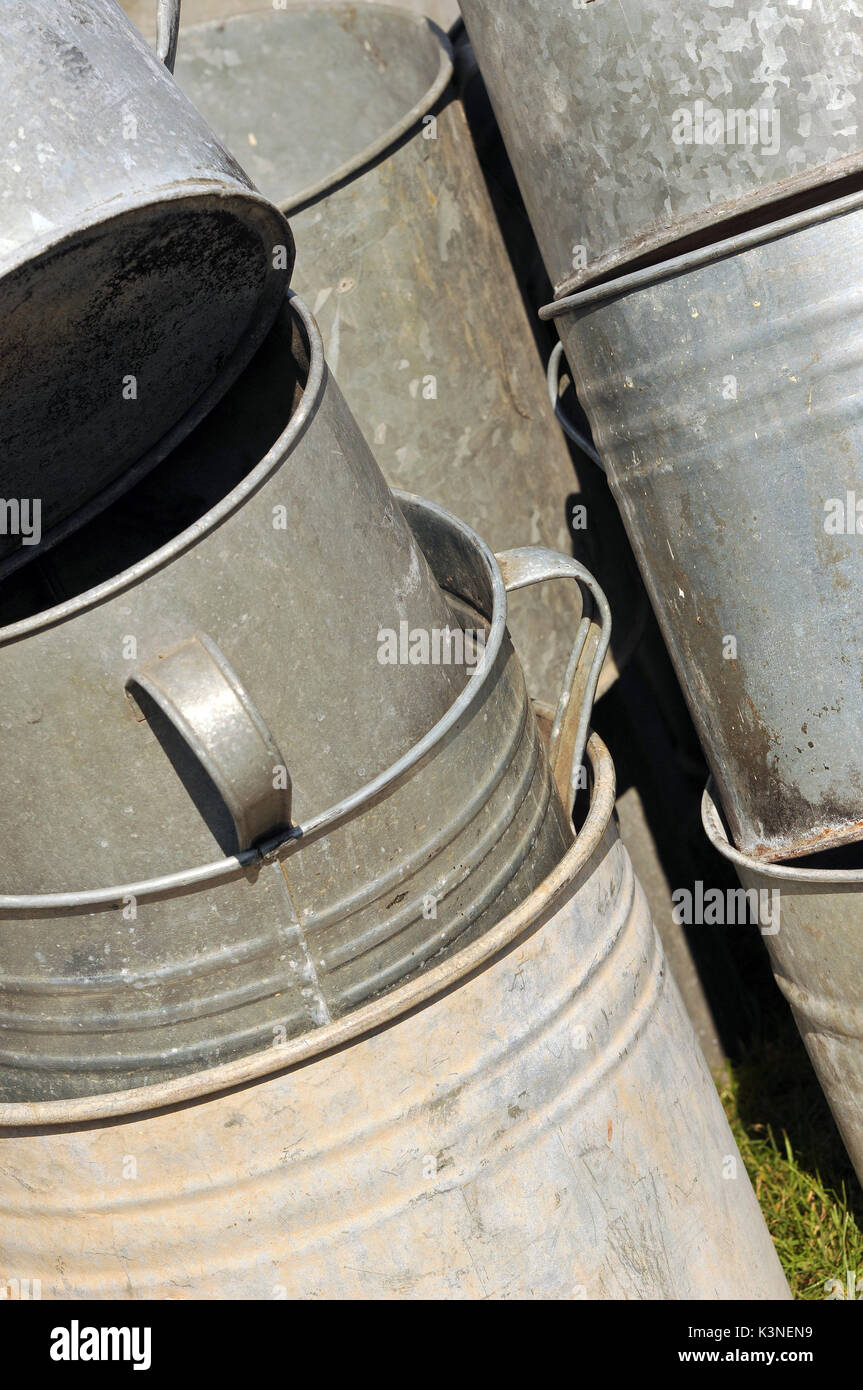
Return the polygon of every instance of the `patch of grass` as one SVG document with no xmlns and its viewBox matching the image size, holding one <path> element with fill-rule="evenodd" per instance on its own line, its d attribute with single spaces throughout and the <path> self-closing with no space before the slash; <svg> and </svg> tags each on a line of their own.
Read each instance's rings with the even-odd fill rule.
<svg viewBox="0 0 863 1390">
<path fill-rule="evenodd" d="M 826 1281 L 837 1280 L 847 1291 L 849 1271 L 863 1281 L 863 1194 L 791 1019 L 772 1019 L 771 1036 L 748 1049 L 745 1055 L 729 1067 L 729 1079 L 719 1086 L 726 1113 L 795 1299 L 821 1300 L 827 1296 Z"/>
</svg>

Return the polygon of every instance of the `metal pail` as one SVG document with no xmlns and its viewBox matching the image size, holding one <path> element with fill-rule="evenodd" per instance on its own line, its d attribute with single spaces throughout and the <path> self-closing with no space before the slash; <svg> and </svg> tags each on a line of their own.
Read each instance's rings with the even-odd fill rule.
<svg viewBox="0 0 863 1390">
<path fill-rule="evenodd" d="M 847 752 L 863 744 L 863 654 L 858 597 L 863 586 L 863 550 L 855 498 L 863 440 L 859 369 L 863 340 L 859 265 L 863 250 L 863 197 L 860 193 L 554 303 L 541 312 L 557 322 L 599 450 L 720 793 L 735 844 L 745 853 L 768 861 L 788 858 L 863 837 L 863 766 Z"/>
<path fill-rule="evenodd" d="M 113 0 L 5 0 L 0 9 L 0 368 L 0 574 L 32 557 L 36 549 L 107 501 L 165 453 L 200 420 L 244 367 L 266 335 L 283 300 L 293 261 L 292 235 L 282 215 L 258 193 Z M 168 58 L 176 28 L 160 34 L 160 51 Z M 176 24 L 178 3 L 163 8 Z"/>
<path fill-rule="evenodd" d="M 687 235 L 862 168 L 863 152 L 856 111 L 863 98 L 863 45 L 857 0 L 823 0 L 780 6 L 768 0 L 512 0 L 461 0 L 461 8 L 556 295 L 563 293 Z"/>
<path fill-rule="evenodd" d="M 202 429 L 168 463 L 171 494 L 157 471 L 129 501 L 132 529 L 109 513 L 65 545 L 78 565 L 109 539 L 124 551 L 135 526 L 197 496 L 197 489 L 239 467 L 243 480 L 169 543 L 105 583 L 0 631 L 3 853 L 0 907 L 0 1094 L 15 1099 L 84 1094 L 144 1084 L 256 1051 L 273 1039 L 318 1028 L 390 988 L 500 918 L 541 882 L 572 839 L 506 630 L 506 589 L 557 577 L 593 586 L 575 560 L 534 547 L 496 559 L 472 532 L 453 521 L 439 541 L 429 504 L 413 522 L 434 576 L 325 368 L 315 323 L 294 297 L 260 355 Z M 608 607 L 596 590 L 602 623 L 582 620 L 559 714 L 557 742 L 564 751 L 584 733 L 588 708 L 607 643 Z M 290 330 L 307 342 L 311 362 L 294 410 L 289 370 L 301 351 Z M 62 545 L 52 554 L 53 578 L 69 578 Z M 288 422 L 262 458 L 261 432 Z M 458 613 L 438 586 L 459 596 Z"/>
<path fill-rule="evenodd" d="M 547 401 L 532 335 L 458 99 L 453 97 L 451 52 L 445 37 L 425 20 L 388 6 L 337 4 L 271 10 L 183 31 L 176 79 L 265 193 L 285 211 L 301 249 L 293 282 L 320 321 L 328 361 L 388 481 L 448 506 L 496 549 L 531 541 L 570 552 L 571 503 L 581 487 Z M 532 694 L 547 701 L 559 690 L 578 616 L 578 594 L 562 585 L 557 592 L 516 594 L 508 621 Z M 594 569 L 590 528 L 575 531 L 578 558 Z M 609 663 L 602 688 L 616 673 Z"/>
<path fill-rule="evenodd" d="M 614 827 L 614 765 L 595 735 L 588 746 L 593 782 L 590 811 L 576 840 L 543 882 L 501 922 L 451 959 L 338 1024 L 226 1067 L 132 1094 L 36 1105 L 0 1105 L 0 1274 L 40 1281 L 42 1298 L 230 1298 L 784 1299 L 789 1291 L 717 1096 L 665 965 L 641 890 Z"/>
<path fill-rule="evenodd" d="M 702 802 L 702 822 L 712 845 L 735 867 L 759 920 L 778 984 L 788 1002 L 858 1176 L 863 1183 L 863 974 L 860 957 L 860 933 L 863 886 L 863 868 L 819 868 L 806 865 L 765 864 L 739 853 L 730 842 L 710 786 Z"/>
</svg>

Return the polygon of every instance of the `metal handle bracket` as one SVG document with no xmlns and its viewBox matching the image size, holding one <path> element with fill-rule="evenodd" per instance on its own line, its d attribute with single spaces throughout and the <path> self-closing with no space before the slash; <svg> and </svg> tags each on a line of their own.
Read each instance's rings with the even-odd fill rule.
<svg viewBox="0 0 863 1390">
<path fill-rule="evenodd" d="M 204 634 L 198 634 L 182 642 L 133 674 L 125 685 L 133 698 L 137 689 L 146 693 L 157 705 L 208 774 L 232 816 L 240 849 L 246 849 L 291 827 L 291 781 L 277 743 L 241 683 L 216 644 Z"/>
</svg>

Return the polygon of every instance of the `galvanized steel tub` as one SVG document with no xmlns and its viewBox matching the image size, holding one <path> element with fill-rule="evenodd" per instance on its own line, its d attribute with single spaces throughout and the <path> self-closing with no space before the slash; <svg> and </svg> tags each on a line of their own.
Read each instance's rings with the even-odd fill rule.
<svg viewBox="0 0 863 1390">
<path fill-rule="evenodd" d="M 777 5 L 770 0 L 461 0 L 461 8 L 555 292 L 563 293 L 687 235 L 863 168 L 859 113 L 863 90 L 863 39 L 856 0 L 825 0 Z"/>
<path fill-rule="evenodd" d="M 863 195 L 857 194 L 554 303 L 541 312 L 556 319 L 586 412 L 717 785 L 735 845 L 745 853 L 768 861 L 787 858 L 863 837 L 863 769 L 847 752 L 863 743 L 863 659 L 858 598 L 863 582 L 863 550 L 853 505 L 863 433 L 860 391 Z M 837 505 L 844 513 L 850 491 L 850 533 L 833 534 Z"/>
<path fill-rule="evenodd" d="M 549 408 L 529 325 L 459 103 L 453 96 L 451 51 L 445 37 L 425 20 L 388 6 L 336 4 L 270 10 L 184 30 L 176 73 L 179 83 L 266 194 L 287 214 L 301 250 L 293 282 L 320 320 L 328 361 L 388 481 L 445 505 L 475 528 L 494 549 L 531 541 L 570 551 L 571 504 L 581 487 Z M 578 594 L 561 589 L 515 596 L 508 619 L 533 695 L 554 699 L 564 675 L 572 631 L 578 620 Z M 577 557 L 593 569 L 602 555 L 589 527 L 575 532 Z M 609 660 L 601 689 L 612 681 L 617 669 Z M 621 603 L 621 632 L 629 617 Z"/>
<path fill-rule="evenodd" d="M 41 1281 L 42 1298 L 562 1298 L 787 1299 L 787 1285 L 708 1073 L 664 962 L 641 890 L 614 827 L 614 770 L 606 747 L 594 736 L 588 751 L 594 779 L 590 810 L 579 836 L 542 884 L 500 923 L 444 964 L 339 1024 L 226 1067 L 136 1093 L 41 1105 L 0 1105 L 0 1276 Z"/>
<path fill-rule="evenodd" d="M 293 297 L 264 349 L 204 428 L 164 465 L 175 494 L 230 466 L 243 480 L 158 552 L 64 604 L 0 630 L 4 847 L 0 888 L 0 1094 L 9 1099 L 67 1096 L 146 1084 L 258 1050 L 270 1040 L 318 1028 L 388 989 L 501 917 L 545 877 L 572 839 L 506 630 L 505 580 L 490 550 L 455 521 L 439 543 L 424 510 L 414 524 L 445 589 L 461 574 L 459 616 L 441 590 L 326 369 L 314 320 Z M 582 620 L 558 723 L 565 748 L 570 705 L 592 695 L 602 657 L 596 623 Z M 502 557 L 510 587 L 554 577 L 592 584 L 575 561 L 538 548 Z M 68 578 L 85 542 L 93 554 L 108 533 L 122 554 L 128 539 L 112 512 L 53 553 L 53 578 Z M 467 654 L 414 665 L 423 634 L 462 628 L 476 634 L 478 665 Z M 160 469 L 128 502 L 136 525 L 167 505 Z M 311 361 L 298 404 L 292 409 L 288 369 L 306 344 Z M 262 458 L 255 427 L 268 404 L 284 427 Z M 404 649 L 393 665 L 380 662 L 382 629 Z"/>
<path fill-rule="evenodd" d="M 740 853 L 731 844 L 711 787 L 707 787 L 702 804 L 702 822 L 712 845 L 734 865 L 745 889 L 756 896 L 751 900 L 761 925 L 777 982 L 790 1005 L 800 1032 L 858 1176 L 863 1184 L 863 972 L 861 968 L 861 917 L 863 913 L 863 868 L 819 868 L 808 865 L 764 864 Z"/>
<path fill-rule="evenodd" d="M 0 500 L 0 574 L 34 555 L 33 539 L 47 542 L 82 506 L 93 510 L 169 450 L 210 408 L 249 360 L 273 323 L 290 277 L 294 245 L 285 219 L 255 189 L 113 0 L 6 0 L 0 9 L 0 313 Z M 160 49 L 167 58 L 176 31 L 160 35 Z M 37 533 L 29 509 L 22 527 L 21 506 L 40 508 Z"/>
</svg>

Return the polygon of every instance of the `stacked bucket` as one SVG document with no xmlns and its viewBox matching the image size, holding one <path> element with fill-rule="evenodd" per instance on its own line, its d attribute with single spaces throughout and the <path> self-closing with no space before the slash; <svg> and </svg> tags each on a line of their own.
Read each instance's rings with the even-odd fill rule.
<svg viewBox="0 0 863 1390">
<path fill-rule="evenodd" d="M 595 693 L 613 680 L 608 600 L 569 540 L 568 503 L 577 486 L 451 80 L 451 50 L 429 22 L 388 7 L 333 4 L 230 18 L 180 34 L 176 83 L 165 70 L 177 45 L 178 5 L 163 4 L 156 56 L 110 0 L 18 0 L 0 15 L 0 60 L 16 116 L 5 150 L 4 330 L 0 391 L 4 490 L 42 508 L 43 531 L 6 545 L 0 582 L 0 760 L 3 790 L 0 902 L 0 1277 L 39 1283 L 42 1297 L 346 1297 L 763 1298 L 788 1296 L 784 1278 L 614 823 L 614 765 L 589 723 Z"/>
<path fill-rule="evenodd" d="M 863 885 L 863 713 L 859 597 L 863 568 L 857 505 L 863 435 L 859 382 L 863 149 L 856 116 L 863 93 L 859 8 L 846 0 L 789 6 L 689 1 L 462 0 L 464 16 L 557 297 L 541 313 L 555 324 L 713 775 L 704 803 L 704 828 L 749 889 L 763 890 L 779 908 L 762 923 L 776 978 L 790 1005 L 858 1173 L 863 1179 L 863 973 L 860 966 L 860 890 Z"/>
</svg>

